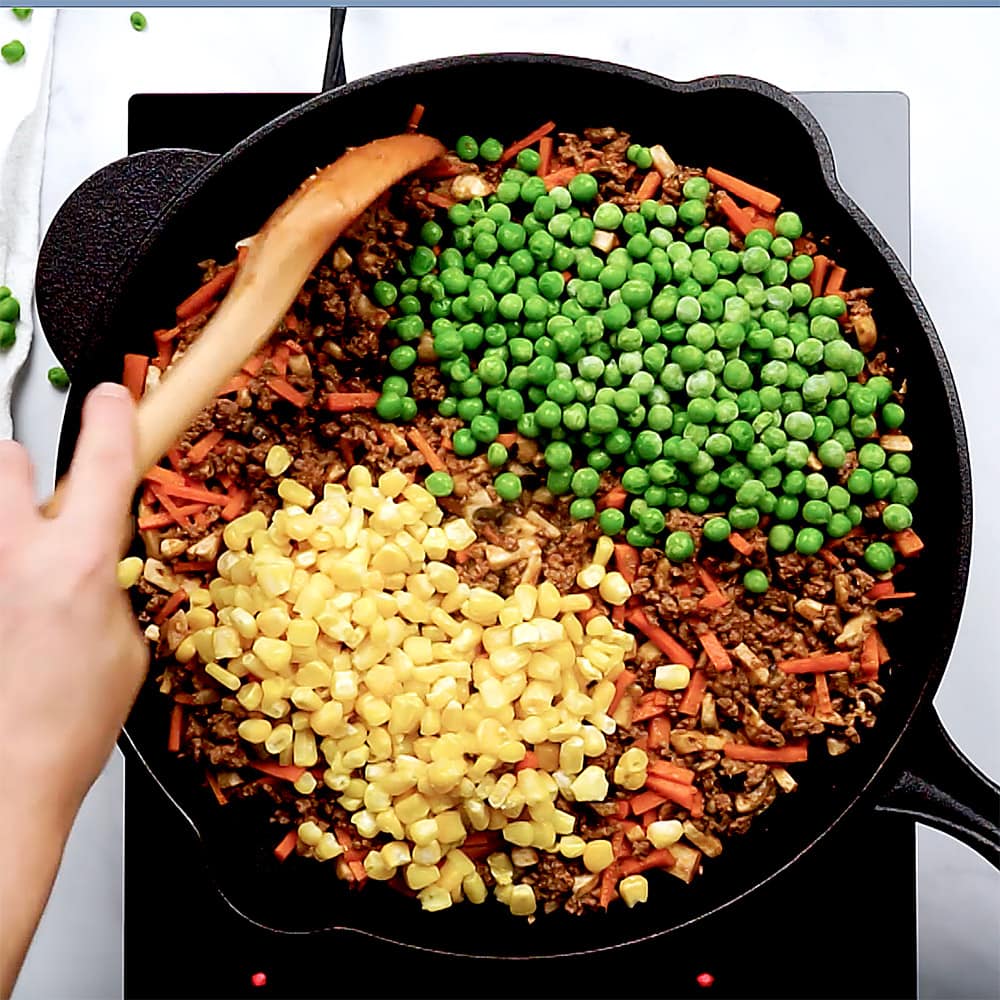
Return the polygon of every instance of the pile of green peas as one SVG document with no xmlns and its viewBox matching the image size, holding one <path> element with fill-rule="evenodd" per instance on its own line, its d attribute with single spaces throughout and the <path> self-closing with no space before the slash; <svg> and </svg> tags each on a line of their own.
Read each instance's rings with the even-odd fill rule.
<svg viewBox="0 0 1000 1000">
<path fill-rule="evenodd" d="M 887 499 L 881 521 L 890 533 L 909 527 L 917 491 L 905 453 L 887 454 L 878 442 L 880 432 L 899 428 L 906 417 L 886 376 L 859 381 L 867 359 L 845 339 L 839 321 L 847 307 L 839 295 L 813 297 L 808 282 L 814 260 L 793 248 L 804 227 L 796 212 L 778 214 L 773 232 L 755 228 L 735 250 L 727 227 L 708 223 L 711 184 L 701 175 L 687 179 L 679 206 L 647 199 L 633 212 L 599 199 L 598 179 L 584 172 L 550 191 L 540 176 L 538 152 L 525 148 L 488 198 L 459 203 L 417 229 L 410 258 L 398 261 L 396 279 L 376 282 L 374 300 L 394 313 L 387 329 L 399 342 L 388 357 L 395 374 L 385 380 L 376 412 L 386 420 L 411 420 L 416 411 L 406 377 L 417 362 L 416 341 L 428 334 L 448 390 L 437 411 L 465 423 L 451 438 L 456 455 L 468 457 L 482 451 L 498 471 L 509 458 L 497 436 L 511 428 L 543 447 L 550 492 L 573 497 L 568 510 L 576 520 L 597 516 L 601 529 L 638 547 L 650 546 L 665 532 L 665 512 L 678 507 L 707 518 L 704 538 L 717 543 L 771 515 L 770 549 L 813 554 L 830 538 L 841 538 L 862 521 L 864 504 Z M 595 508 L 602 471 L 615 469 L 630 499 L 626 510 Z M 498 141 L 461 136 L 455 145 L 459 158 L 495 162 L 502 152 Z M 494 487 L 502 500 L 516 499 L 522 489 L 518 477 L 499 471 Z M 892 547 L 875 542 L 866 557 L 879 572 L 892 567 Z M 666 541 L 666 554 L 680 562 L 694 549 L 675 531 Z M 648 148 L 633 144 L 626 157 L 641 168 L 651 162 Z M 613 234 L 617 245 L 607 253 L 594 249 L 598 234 Z M 848 452 L 856 452 L 858 467 L 840 484 Z"/>
</svg>

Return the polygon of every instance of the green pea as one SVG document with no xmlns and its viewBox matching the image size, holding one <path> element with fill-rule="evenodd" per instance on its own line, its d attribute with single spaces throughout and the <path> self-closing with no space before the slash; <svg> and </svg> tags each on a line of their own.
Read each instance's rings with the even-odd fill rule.
<svg viewBox="0 0 1000 1000">
<path fill-rule="evenodd" d="M 714 517 L 709 519 L 704 523 L 703 530 L 703 534 L 706 539 L 712 542 L 723 542 L 730 536 L 732 529 L 729 521 L 724 517 Z"/>
<path fill-rule="evenodd" d="M 596 492 L 600 483 L 599 473 L 595 469 L 584 467 L 576 470 L 573 474 L 571 482 L 571 488 L 574 494 L 579 497 L 592 497 Z"/>
<path fill-rule="evenodd" d="M 504 465 L 508 459 L 508 450 L 504 445 L 495 441 L 489 445 L 487 452 L 487 460 L 490 465 L 494 467 L 498 467 Z"/>
<path fill-rule="evenodd" d="M 743 581 L 743 585 L 746 590 L 751 593 L 760 594 L 764 593 L 768 590 L 769 584 L 768 578 L 764 572 L 758 569 L 750 569 L 744 574 Z"/>
<path fill-rule="evenodd" d="M 415 349 L 407 345 L 400 345 L 390 352 L 388 360 L 391 367 L 398 371 L 406 370 L 412 367 L 416 362 L 417 358 L 417 354 Z"/>
<path fill-rule="evenodd" d="M 782 553 L 788 551 L 791 547 L 795 539 L 795 532 L 790 526 L 783 524 L 777 524 L 772 527 L 768 535 L 768 542 L 770 547 L 777 552 Z"/>
<path fill-rule="evenodd" d="M 676 562 L 681 562 L 691 557 L 695 549 L 694 540 L 688 531 L 674 531 L 667 536 L 664 549 L 665 553 L 670 560 Z"/>
<path fill-rule="evenodd" d="M 872 471 L 880 469 L 885 465 L 886 457 L 885 451 L 880 445 L 873 443 L 865 443 L 858 451 L 857 456 L 859 464 L 862 468 Z"/>
<path fill-rule="evenodd" d="M 875 499 L 883 499 L 890 495 L 895 484 L 895 477 L 892 472 L 887 469 L 881 469 L 874 472 L 872 478 L 872 494 Z"/>
<path fill-rule="evenodd" d="M 900 427 L 904 421 L 905 417 L 905 412 L 902 406 L 893 402 L 889 402 L 883 406 L 881 415 L 883 422 L 888 429 L 896 429 Z"/>
<path fill-rule="evenodd" d="M 747 530 L 754 527 L 758 524 L 760 515 L 758 511 L 754 508 L 735 505 L 730 508 L 728 518 L 733 528 L 737 530 Z"/>
<path fill-rule="evenodd" d="M 787 521 L 794 519 L 798 513 L 799 509 L 799 501 L 793 496 L 783 495 L 776 500 L 774 511 L 775 516 L 780 520 Z"/>
<path fill-rule="evenodd" d="M 428 492 L 437 497 L 442 497 L 451 495 L 454 488 L 454 482 L 452 476 L 443 471 L 436 471 L 431 473 L 425 478 L 424 485 Z"/>
<path fill-rule="evenodd" d="M 795 545 L 796 551 L 803 555 L 812 555 L 819 551 L 823 544 L 824 538 L 822 532 L 813 526 L 800 529 L 795 538 Z"/>
<path fill-rule="evenodd" d="M 596 228 L 608 231 L 614 231 L 622 224 L 624 216 L 622 210 L 618 205 L 611 202 L 605 202 L 600 205 L 593 214 L 593 222 Z"/>
<path fill-rule="evenodd" d="M 620 510 L 613 508 L 607 508 L 602 510 L 598 517 L 598 524 L 602 532 L 607 535 L 617 535 L 623 530 L 625 522 L 625 514 Z"/>
<path fill-rule="evenodd" d="M 5 321 L 0 321 L 0 350 L 8 350 L 15 344 L 16 340 L 15 324 Z"/>
<path fill-rule="evenodd" d="M 513 501 L 520 497 L 522 490 L 522 486 L 520 478 L 515 474 L 508 472 L 503 472 L 496 476 L 493 483 L 494 488 L 499 498 L 506 501 Z"/>
<path fill-rule="evenodd" d="M 792 240 L 797 239 L 802 236 L 803 226 L 800 217 L 794 212 L 786 211 L 779 214 L 775 220 L 774 227 L 776 235 Z"/>
<path fill-rule="evenodd" d="M 864 557 L 867 564 L 877 572 L 886 572 L 892 569 L 895 563 L 895 557 L 893 551 L 889 545 L 883 542 L 873 542 L 866 547 Z"/>
</svg>

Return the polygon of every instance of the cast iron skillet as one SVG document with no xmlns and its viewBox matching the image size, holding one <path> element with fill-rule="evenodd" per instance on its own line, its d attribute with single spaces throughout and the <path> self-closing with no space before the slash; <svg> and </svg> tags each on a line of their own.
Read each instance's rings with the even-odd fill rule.
<svg viewBox="0 0 1000 1000">
<path fill-rule="evenodd" d="M 621 66 L 558 56 L 506 54 L 438 60 L 377 74 L 311 100 L 268 124 L 221 158 L 190 151 L 162 151 L 118 161 L 85 182 L 52 223 L 40 258 L 36 294 L 45 331 L 74 377 L 61 441 L 60 471 L 69 464 L 84 394 L 98 380 L 119 378 L 125 351 L 154 351 L 150 331 L 171 323 L 174 305 L 197 284 L 197 260 L 232 258 L 234 241 L 254 231 L 304 176 L 345 149 L 400 128 L 416 100 L 427 106 L 423 127 L 449 144 L 484 116 L 482 97 L 489 96 L 488 132 L 511 140 L 550 117 L 565 131 L 609 123 L 666 146 L 678 163 L 717 166 L 780 194 L 814 232 L 832 234 L 836 259 L 847 265 L 852 285 L 874 286 L 878 325 L 898 342 L 910 393 L 909 420 L 918 466 L 933 445 L 936 475 L 923 477 L 915 516 L 927 550 L 907 570 L 907 588 L 918 591 L 901 625 L 886 631 L 895 662 L 877 724 L 848 755 L 829 760 L 818 747 L 815 760 L 798 770 L 800 790 L 778 801 L 745 837 L 732 838 L 691 887 L 665 876 L 655 879 L 647 906 L 582 919 L 555 914 L 530 926 L 495 906 L 462 906 L 431 916 L 383 885 L 351 894 L 327 866 L 293 861 L 278 868 L 269 851 L 282 832 L 263 828 L 266 813 L 251 815 L 254 806 L 219 808 L 194 772 L 165 752 L 167 705 L 151 681 L 143 690 L 121 738 L 121 748 L 141 761 L 203 839 L 207 870 L 232 908 L 259 924 L 285 933 L 344 927 L 422 948 L 474 955 L 521 957 L 588 952 L 658 935 L 707 916 L 781 873 L 852 810 L 879 809 L 908 814 L 955 835 L 998 865 L 998 789 L 966 760 L 943 732 L 931 704 L 954 642 L 968 574 L 972 517 L 970 469 L 961 413 L 948 363 L 928 314 L 902 265 L 882 237 L 837 183 L 829 144 L 814 118 L 794 97 L 756 79 L 720 76 L 682 84 Z M 850 879 L 852 855 L 880 851 L 878 843 L 844 842 L 842 879 Z M 782 155 L 763 156 L 760 136 Z"/>
</svg>

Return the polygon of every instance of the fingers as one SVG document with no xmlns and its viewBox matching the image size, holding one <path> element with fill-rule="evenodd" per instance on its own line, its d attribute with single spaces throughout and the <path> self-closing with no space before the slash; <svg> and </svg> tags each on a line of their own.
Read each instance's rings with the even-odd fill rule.
<svg viewBox="0 0 1000 1000">
<path fill-rule="evenodd" d="M 25 448 L 17 442 L 3 439 L 0 443 L 0 539 L 15 538 L 21 535 L 26 524 L 37 517 L 34 501 L 33 470 L 30 458 Z"/>
<path fill-rule="evenodd" d="M 127 388 L 111 383 L 103 383 L 91 391 L 84 405 L 81 431 L 68 477 L 66 496 L 60 519 L 70 524 L 85 537 L 93 537 L 101 545 L 116 545 L 120 539 L 123 519 L 127 516 L 134 487 L 135 441 L 135 419 L 133 402 Z"/>
</svg>

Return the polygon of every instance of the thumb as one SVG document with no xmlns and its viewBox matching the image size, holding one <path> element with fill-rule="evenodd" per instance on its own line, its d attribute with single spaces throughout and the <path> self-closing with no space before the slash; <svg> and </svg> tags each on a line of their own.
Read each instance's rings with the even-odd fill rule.
<svg viewBox="0 0 1000 1000">
<path fill-rule="evenodd" d="M 69 473 L 66 497 L 60 520 L 73 525 L 82 537 L 95 537 L 99 544 L 117 544 L 121 536 L 122 521 L 127 515 L 135 485 L 135 409 L 130 393 L 125 387 L 112 383 L 102 383 L 90 392 L 84 404 L 81 430 Z"/>
</svg>

